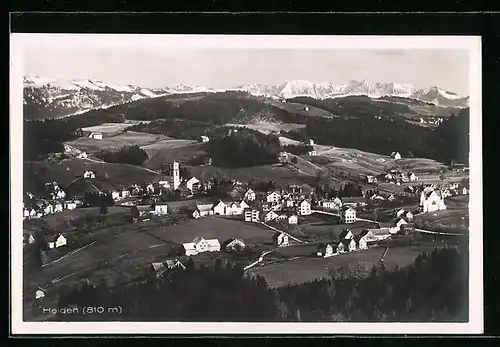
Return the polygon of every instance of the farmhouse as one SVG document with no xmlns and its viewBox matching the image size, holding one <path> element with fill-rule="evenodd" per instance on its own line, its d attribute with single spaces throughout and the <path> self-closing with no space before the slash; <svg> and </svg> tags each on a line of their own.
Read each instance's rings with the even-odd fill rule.
<svg viewBox="0 0 500 347">
<path fill-rule="evenodd" d="M 242 215 L 244 210 L 245 209 L 249 207 L 245 202 L 245 201 L 242 200 L 241 202 L 232 202 L 226 203 L 226 215 Z"/>
<path fill-rule="evenodd" d="M 226 208 L 227 208 L 225 203 L 221 201 L 217 202 L 219 203 L 214 204 L 212 208 L 215 215 L 226 215 Z"/>
<path fill-rule="evenodd" d="M 199 204 L 201 205 L 196 205 L 196 208 L 194 212 L 193 213 L 193 217 L 196 219 L 202 217 L 213 215 L 214 213 L 212 209 L 213 204 Z"/>
<path fill-rule="evenodd" d="M 397 160 L 402 158 L 400 153 L 398 152 L 392 152 L 391 154 L 391 158 Z"/>
<path fill-rule="evenodd" d="M 197 237 L 190 243 L 183 243 L 183 247 L 185 255 L 188 256 L 194 255 L 205 252 L 215 252 L 220 251 L 221 245 L 217 239 L 205 239 L 201 237 Z"/>
<path fill-rule="evenodd" d="M 186 186 L 189 191 L 190 189 L 191 194 L 198 194 L 201 190 L 201 182 L 198 178 L 194 177 L 191 177 L 190 179 L 186 181 Z"/>
<path fill-rule="evenodd" d="M 255 201 L 256 197 L 256 193 L 250 188 L 245 192 L 244 197 L 244 199 L 247 201 Z"/>
<path fill-rule="evenodd" d="M 154 214 L 159 215 L 166 215 L 168 212 L 168 206 L 166 203 L 162 202 L 158 203 L 154 203 L 154 211 L 153 209 Z"/>
<path fill-rule="evenodd" d="M 92 171 L 86 170 L 83 174 L 83 178 L 86 179 L 92 178 L 91 179 L 95 178 L 95 173 Z"/>
<path fill-rule="evenodd" d="M 368 245 L 369 239 L 367 236 L 368 231 L 364 232 L 362 231 L 361 233 L 356 236 L 355 235 L 354 241 L 355 239 L 357 249 L 359 250 L 363 250 L 368 248 Z"/>
<path fill-rule="evenodd" d="M 52 204 L 53 208 L 53 212 L 56 213 L 62 212 L 63 210 L 63 205 L 59 202 L 55 202 L 53 203 Z"/>
<path fill-rule="evenodd" d="M 441 210 L 445 210 L 446 206 L 444 202 L 441 191 L 436 189 L 437 190 L 426 190 L 422 191 L 420 199 L 420 206 L 422 207 L 423 213 L 431 212 Z"/>
<path fill-rule="evenodd" d="M 211 166 L 213 161 L 212 162 L 212 158 L 208 157 L 204 159 L 204 165 L 207 166 Z"/>
<path fill-rule="evenodd" d="M 245 244 L 243 240 L 241 239 L 239 239 L 231 238 L 227 240 L 222 244 L 222 248 L 228 251 L 239 251 L 245 248 Z"/>
<path fill-rule="evenodd" d="M 411 181 L 415 181 L 419 179 L 418 178 L 415 174 L 416 173 L 411 173 L 409 177 L 410 182 Z"/>
<path fill-rule="evenodd" d="M 326 200 L 322 201 L 322 207 L 326 209 L 338 210 L 339 209 L 342 207 L 342 202 L 337 196 L 335 199 L 331 200 Z"/>
<path fill-rule="evenodd" d="M 283 233 L 275 233 L 273 236 L 273 242 L 276 246 L 280 247 L 284 247 L 289 246 L 289 240 L 288 235 L 287 235 Z"/>
<path fill-rule="evenodd" d="M 36 241 L 33 234 L 32 233 L 28 233 L 23 235 L 23 240 L 25 245 L 28 244 L 32 244 Z"/>
<path fill-rule="evenodd" d="M 260 221 L 259 216 L 259 211 L 254 209 L 246 209 L 244 213 L 244 218 L 246 222 L 258 222 Z"/>
<path fill-rule="evenodd" d="M 278 218 L 278 213 L 277 215 L 274 211 L 270 211 L 266 213 L 264 217 L 264 221 L 267 222 L 274 220 Z"/>
<path fill-rule="evenodd" d="M 338 253 L 351 252 L 356 250 L 356 243 L 354 239 L 352 238 L 350 239 L 341 239 L 337 245 L 336 253 L 337 252 Z"/>
<path fill-rule="evenodd" d="M 288 218 L 288 224 L 294 225 L 298 224 L 298 216 L 296 215 L 290 215 Z"/>
<path fill-rule="evenodd" d="M 319 245 L 317 249 L 317 256 L 320 257 L 326 258 L 334 255 L 334 253 L 332 245 L 328 244 L 322 244 L 324 245 Z"/>
<path fill-rule="evenodd" d="M 266 197 L 266 202 L 271 203 L 278 203 L 280 201 L 281 197 L 281 195 L 276 191 L 269 193 Z"/>
<path fill-rule="evenodd" d="M 103 138 L 103 137 L 102 133 L 98 132 L 91 132 L 89 136 L 87 137 L 94 139 L 99 140 Z"/>
<path fill-rule="evenodd" d="M 315 145 L 315 143 L 313 139 L 310 139 L 309 141 L 309 145 L 311 145 L 311 146 Z"/>
<path fill-rule="evenodd" d="M 375 229 L 368 229 L 369 235 L 370 235 L 368 239 L 370 241 L 379 241 L 391 238 L 390 228 L 377 228 Z"/>
<path fill-rule="evenodd" d="M 316 156 L 317 154 L 317 152 L 313 150 L 314 151 L 309 151 L 308 154 L 308 156 Z"/>
<path fill-rule="evenodd" d="M 35 299 L 37 300 L 41 299 L 45 297 L 45 290 L 44 290 L 41 288 L 37 288 L 37 290 L 35 292 Z"/>
<path fill-rule="evenodd" d="M 285 221 L 288 220 L 288 216 L 284 213 L 279 215 L 278 214 L 277 220 L 281 222 L 281 221 Z"/>
<path fill-rule="evenodd" d="M 408 224 L 408 222 L 403 218 L 398 218 L 394 224 L 394 226 L 390 228 L 390 233 L 393 234 L 397 233 L 402 230 L 401 229 L 402 226 Z"/>
<path fill-rule="evenodd" d="M 353 208 L 349 206 L 343 206 L 340 210 L 340 216 L 341 222 L 345 224 L 354 223 L 356 222 L 356 210 Z"/>
<path fill-rule="evenodd" d="M 278 160 L 280 163 L 284 163 L 288 162 L 289 159 L 288 154 L 287 152 L 280 152 L 278 156 Z"/>
<path fill-rule="evenodd" d="M 311 213 L 311 203 L 307 200 L 303 199 L 299 204 L 299 214 L 302 215 L 310 215 Z"/>
<path fill-rule="evenodd" d="M 375 176 L 371 175 L 367 175 L 366 178 L 367 183 L 377 183 L 377 178 Z"/>
<path fill-rule="evenodd" d="M 344 197 L 341 199 L 343 205 L 354 207 L 362 207 L 366 206 L 366 202 L 365 198 L 361 197 Z"/>
<path fill-rule="evenodd" d="M 51 249 L 61 247 L 67 245 L 67 239 L 61 234 L 60 234 L 48 240 L 50 241 L 48 243 L 48 248 Z"/>
<path fill-rule="evenodd" d="M 209 142 L 209 137 L 204 135 L 202 135 L 201 137 L 200 135 L 199 142 L 206 143 L 204 142 Z"/>
<path fill-rule="evenodd" d="M 167 260 L 163 262 L 156 262 L 151 264 L 151 268 L 153 272 L 155 272 L 157 277 L 161 277 L 165 272 L 169 270 L 180 269 L 184 270 L 187 268 L 177 259 L 173 259 L 175 260 Z"/>
</svg>

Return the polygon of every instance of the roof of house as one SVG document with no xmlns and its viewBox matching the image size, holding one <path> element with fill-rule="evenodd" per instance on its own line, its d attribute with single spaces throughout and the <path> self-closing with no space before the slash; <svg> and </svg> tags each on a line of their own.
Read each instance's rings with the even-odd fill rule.
<svg viewBox="0 0 500 347">
<path fill-rule="evenodd" d="M 152 263 L 151 265 L 154 271 L 157 271 L 165 267 L 165 264 L 161 262 L 154 262 L 156 263 Z"/>
<path fill-rule="evenodd" d="M 245 245 L 243 239 L 231 238 L 227 240 L 222 244 L 222 247 L 227 247 L 232 244 L 234 243 L 234 244 L 238 243 L 244 245 Z"/>
<path fill-rule="evenodd" d="M 352 242 L 355 242 L 354 239 L 340 239 L 338 243 L 339 244 L 347 245 Z"/>
<path fill-rule="evenodd" d="M 173 259 L 175 260 L 166 260 L 164 263 L 166 267 L 170 268 L 181 267 L 185 269 L 185 266 L 177 259 Z"/>
<path fill-rule="evenodd" d="M 352 233 L 350 229 L 347 229 L 343 230 L 339 236 L 339 239 L 346 239 L 346 237 L 349 233 L 353 234 Z"/>
<path fill-rule="evenodd" d="M 430 190 L 426 192 L 424 190 L 424 194 L 425 198 L 429 198 L 431 194 L 435 192 L 439 198 L 442 198 L 442 194 L 440 190 L 436 189 L 434 190 Z"/>
<path fill-rule="evenodd" d="M 369 232 L 373 234 L 374 235 L 385 235 L 390 234 L 390 228 L 379 228 L 375 229 L 369 229 Z"/>
<path fill-rule="evenodd" d="M 344 204 L 347 203 L 351 203 L 366 202 L 364 197 L 345 197 L 341 198 L 341 200 Z"/>
<path fill-rule="evenodd" d="M 392 224 L 389 222 L 378 222 L 379 228 L 387 228 L 391 227 Z"/>
<path fill-rule="evenodd" d="M 185 243 L 184 242 L 183 247 L 186 251 L 189 250 L 195 250 L 195 243 L 193 242 L 189 242 L 191 243 Z"/>
<path fill-rule="evenodd" d="M 200 205 L 196 205 L 196 209 L 201 212 L 206 212 L 211 210 L 213 206 L 212 204 L 198 204 Z"/>
</svg>

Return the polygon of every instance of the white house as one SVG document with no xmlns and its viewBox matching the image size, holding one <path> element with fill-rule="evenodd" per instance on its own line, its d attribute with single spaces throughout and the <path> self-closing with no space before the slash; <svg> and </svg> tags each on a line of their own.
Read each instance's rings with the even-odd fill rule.
<svg viewBox="0 0 500 347">
<path fill-rule="evenodd" d="M 290 215 L 288 218 L 288 224 L 294 225 L 298 224 L 298 216 L 296 215 Z"/>
<path fill-rule="evenodd" d="M 201 205 L 196 205 L 196 208 L 194 212 L 193 213 L 193 217 L 196 219 L 202 217 L 213 215 L 212 204 L 199 204 Z"/>
<path fill-rule="evenodd" d="M 256 193 L 250 188 L 245 192 L 244 197 L 244 199 L 247 201 L 255 201 L 256 197 Z"/>
<path fill-rule="evenodd" d="M 56 237 L 52 239 L 48 242 L 48 248 L 51 249 L 61 247 L 67 245 L 67 239 L 61 234 L 60 234 Z"/>
<path fill-rule="evenodd" d="M 215 215 L 226 215 L 227 213 L 226 211 L 227 207 L 225 203 L 221 201 L 220 201 L 216 204 L 214 204 L 212 208 Z"/>
<path fill-rule="evenodd" d="M 121 197 L 121 195 L 119 191 L 112 191 L 111 195 L 113 200 L 115 200 L 115 201 L 120 199 Z"/>
<path fill-rule="evenodd" d="M 269 203 L 276 203 L 280 201 L 281 199 L 281 195 L 276 191 L 269 193 L 266 197 L 266 201 Z"/>
<path fill-rule="evenodd" d="M 98 132 L 92 132 L 91 134 L 90 132 L 89 138 L 95 139 L 98 140 L 102 139 L 103 137 L 102 133 Z"/>
<path fill-rule="evenodd" d="M 338 210 L 339 209 L 342 207 L 342 202 L 337 196 L 335 199 L 331 200 L 326 200 L 322 201 L 321 206 L 326 209 Z"/>
<path fill-rule="evenodd" d="M 273 235 L 273 241 L 276 246 L 280 247 L 284 247 L 289 246 L 289 236 L 283 233 L 277 233 Z"/>
<path fill-rule="evenodd" d="M 259 222 L 259 216 L 260 212 L 258 210 L 252 209 L 246 209 L 244 214 L 244 218 L 246 222 Z"/>
<path fill-rule="evenodd" d="M 347 206 L 345 206 L 341 208 L 340 212 L 340 216 L 341 222 L 345 224 L 349 223 L 353 223 L 356 222 L 356 211 L 354 208 Z"/>
<path fill-rule="evenodd" d="M 293 208 L 295 205 L 295 201 L 291 198 L 287 198 L 283 200 L 284 204 L 287 208 Z"/>
<path fill-rule="evenodd" d="M 48 204 L 43 207 L 43 213 L 46 215 L 52 214 L 54 213 L 54 209 L 53 205 L 49 204 Z"/>
<path fill-rule="evenodd" d="M 319 245 L 317 251 L 317 256 L 320 257 L 326 258 L 334 255 L 334 253 L 332 245 L 328 244 L 324 245 Z"/>
<path fill-rule="evenodd" d="M 192 194 L 195 194 L 199 192 L 200 190 L 201 181 L 195 177 L 191 177 L 190 179 L 186 181 L 186 188 L 190 190 Z"/>
<path fill-rule="evenodd" d="M 197 237 L 190 243 L 184 243 L 183 248 L 186 256 L 194 255 L 205 252 L 215 252 L 220 251 L 221 245 L 217 239 L 205 239 L 201 237 Z"/>
<path fill-rule="evenodd" d="M 377 182 L 377 178 L 375 176 L 371 175 L 367 175 L 366 178 L 367 183 L 375 183 Z"/>
<path fill-rule="evenodd" d="M 63 206 L 60 202 L 56 202 L 52 204 L 53 206 L 53 212 L 56 213 L 63 212 Z"/>
<path fill-rule="evenodd" d="M 204 135 L 203 135 L 201 136 L 200 137 L 200 142 L 206 143 L 204 142 L 209 142 L 209 137 Z"/>
<path fill-rule="evenodd" d="M 302 200 L 299 204 L 299 214 L 302 215 L 310 215 L 311 213 L 311 203 L 307 200 Z"/>
<path fill-rule="evenodd" d="M 153 194 L 155 189 L 154 190 L 154 185 L 151 183 L 149 183 L 146 187 L 146 192 L 149 194 Z"/>
<path fill-rule="evenodd" d="M 36 300 L 41 299 L 44 297 L 45 297 L 45 291 L 43 289 L 39 288 L 37 288 L 37 290 L 35 292 L 35 298 Z"/>
<path fill-rule="evenodd" d="M 415 174 L 416 173 L 411 173 L 409 177 L 410 182 L 411 181 L 415 181 L 419 179 L 418 178 Z"/>
<path fill-rule="evenodd" d="M 164 188 L 170 188 L 170 184 L 169 181 L 164 180 L 160 180 L 159 182 L 158 180 L 158 185 Z"/>
<path fill-rule="evenodd" d="M 316 156 L 317 154 L 317 152 L 313 150 L 314 151 L 309 151 L 308 154 L 308 156 Z"/>
<path fill-rule="evenodd" d="M 404 218 L 400 218 L 394 225 L 394 226 L 390 228 L 390 233 L 393 234 L 394 234 L 400 231 L 402 226 L 408 224 L 408 223 Z"/>
<path fill-rule="evenodd" d="M 35 243 L 36 240 L 35 239 L 32 233 L 30 233 L 25 235 L 24 236 L 24 243 L 27 244 L 31 244 Z"/>
<path fill-rule="evenodd" d="M 157 215 L 164 215 L 168 214 L 168 206 L 166 203 L 162 202 L 158 203 L 155 203 L 154 205 L 154 209 L 153 213 Z"/>
<path fill-rule="evenodd" d="M 241 250 L 245 248 L 245 244 L 243 240 L 242 239 L 238 239 L 232 238 L 223 243 L 223 247 L 225 250 L 232 251 L 236 251 Z"/>
<path fill-rule="evenodd" d="M 362 233 L 356 236 L 355 238 L 356 246 L 358 250 L 363 250 L 368 248 L 368 237 L 367 239 L 366 235 L 367 234 L 363 235 L 363 231 Z"/>
<path fill-rule="evenodd" d="M 278 214 L 273 211 L 270 211 L 266 213 L 264 217 L 264 221 L 267 222 L 274 220 L 278 218 Z"/>
<path fill-rule="evenodd" d="M 64 209 L 67 210 L 72 210 L 76 208 L 77 206 L 77 205 L 75 201 L 65 201 L 64 204 Z"/>
<path fill-rule="evenodd" d="M 91 178 L 95 178 L 95 173 L 93 171 L 87 170 L 86 170 L 83 175 L 83 178 L 86 179 Z"/>
<path fill-rule="evenodd" d="M 422 191 L 420 199 L 420 205 L 423 209 L 423 213 L 431 212 L 441 210 L 445 210 L 446 206 L 444 202 L 441 191 L 436 189 L 437 190 L 426 190 Z"/>
<path fill-rule="evenodd" d="M 396 199 L 394 195 L 392 194 L 386 199 L 391 202 L 395 200 Z"/>
<path fill-rule="evenodd" d="M 337 246 L 336 252 L 338 253 L 351 252 L 356 250 L 356 242 L 353 237 L 352 239 L 344 239 L 340 240 Z"/>
<path fill-rule="evenodd" d="M 310 139 L 309 141 L 309 145 L 311 145 L 311 146 L 315 145 L 315 143 L 313 139 Z"/>
<path fill-rule="evenodd" d="M 402 158 L 400 153 L 398 152 L 392 152 L 391 154 L 391 158 L 395 159 L 396 160 L 400 159 Z"/>
</svg>

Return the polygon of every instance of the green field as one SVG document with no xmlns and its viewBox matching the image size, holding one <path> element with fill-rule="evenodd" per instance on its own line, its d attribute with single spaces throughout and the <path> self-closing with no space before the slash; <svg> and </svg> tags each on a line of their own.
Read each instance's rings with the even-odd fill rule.
<svg viewBox="0 0 500 347">
<path fill-rule="evenodd" d="M 201 147 L 202 144 L 192 140 L 168 140 L 142 147 L 144 148 L 149 158 L 144 165 L 145 166 L 152 169 L 160 169 L 165 167 L 165 165 L 174 160 L 178 161 L 184 164 L 192 160 L 194 157 L 205 156 L 206 152 Z"/>
<path fill-rule="evenodd" d="M 60 185 L 67 186 L 82 177 L 83 173 L 87 170 L 92 170 L 96 176 L 95 182 L 108 183 L 113 186 L 128 185 L 135 183 L 140 184 L 148 182 L 153 182 L 161 178 L 159 174 L 141 167 L 126 164 L 97 162 L 85 159 L 67 159 L 57 162 L 35 162 L 33 171 L 38 173 L 36 178 L 43 183 L 55 181 Z M 30 172 L 30 163 L 25 162 L 25 173 Z"/>
<path fill-rule="evenodd" d="M 331 268 L 350 264 L 361 263 L 370 267 L 378 264 L 385 249 L 384 247 L 374 248 L 366 250 L 343 254 L 327 258 L 314 257 L 307 254 L 314 251 L 314 247 L 296 246 L 278 251 L 282 252 L 291 252 L 296 251 L 300 258 L 255 268 L 248 272 L 263 276 L 266 280 L 269 286 L 275 288 L 291 284 L 297 284 L 327 277 Z M 390 248 L 384 259 L 384 264 L 389 268 L 396 265 L 401 266 L 411 265 L 415 259 L 421 252 L 433 250 L 434 246 L 417 246 L 415 247 L 404 247 Z"/>
<path fill-rule="evenodd" d="M 153 144 L 159 142 L 167 141 L 171 138 L 161 135 L 128 131 L 113 136 L 105 137 L 99 140 L 84 137 L 71 141 L 67 142 L 67 144 L 80 150 L 90 153 L 98 152 L 104 149 L 121 148 L 125 146 L 137 145 L 141 147 Z"/>
<path fill-rule="evenodd" d="M 189 220 L 185 223 L 176 225 L 156 228 L 151 228 L 148 232 L 152 235 L 154 235 L 160 239 L 167 240 L 173 243 L 179 244 L 191 242 L 195 238 L 199 236 L 206 238 L 217 238 L 221 244 L 228 239 L 233 238 L 242 238 L 246 244 L 272 244 L 272 236 L 275 233 L 259 224 L 251 223 L 245 223 L 241 221 L 231 219 L 217 216 L 208 216 L 194 220 Z"/>
<path fill-rule="evenodd" d="M 109 133 L 119 132 L 122 131 L 131 126 L 131 124 L 121 123 L 104 123 L 100 125 L 83 128 L 81 129 L 84 131 L 96 132 Z"/>
</svg>

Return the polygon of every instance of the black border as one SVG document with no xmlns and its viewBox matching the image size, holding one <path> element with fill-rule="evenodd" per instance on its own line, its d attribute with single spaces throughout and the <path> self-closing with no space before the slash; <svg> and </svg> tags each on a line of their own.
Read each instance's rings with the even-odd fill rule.
<svg viewBox="0 0 500 347">
<path fill-rule="evenodd" d="M 420 13 L 416 14 L 402 13 L 346 13 L 340 14 L 292 13 L 124 13 L 12 13 L 10 18 L 11 32 L 93 33 L 127 33 L 240 34 L 254 34 L 377 35 L 482 35 L 483 113 L 483 155 L 484 187 L 495 187 L 497 177 L 491 178 L 496 172 L 493 168 L 499 155 L 495 150 L 495 136 L 498 122 L 494 119 L 500 116 L 499 104 L 500 64 L 499 52 L 500 44 L 500 16 L 496 13 Z M 495 212 L 500 211 L 495 194 L 487 194 L 490 190 L 484 189 L 484 222 L 483 235 L 485 322 L 484 328 L 485 334 L 491 336 L 500 334 L 500 326 L 499 322 L 500 306 L 498 286 L 499 278 L 496 263 L 499 259 L 499 254 L 496 250 L 498 234 Z M 467 338 L 460 340 L 444 335 L 446 341 L 458 345 L 472 342 Z M 382 343 L 376 336 L 377 345 L 390 345 L 389 341 L 398 341 L 403 336 L 397 335 L 387 335 L 395 338 Z M 406 340 L 405 343 L 433 343 L 427 337 L 416 340 Z M 356 343 L 362 343 L 373 336 L 361 335 L 356 339 Z M 262 335 L 228 335 L 233 338 L 246 337 L 266 337 Z M 84 339 L 81 343 L 95 343 L 95 339 Z M 274 340 L 277 344 L 284 335 L 276 335 Z M 293 336 L 290 341 L 300 341 L 301 336 Z M 314 335 L 310 335 L 320 341 L 331 342 Z M 137 340 L 139 345 L 146 345 L 145 340 Z M 47 11 L 54 7 L 45 2 Z M 35 335 L 31 337 L 42 339 L 46 336 Z M 489 344 L 492 339 L 487 339 L 480 342 Z M 302 343 L 309 344 L 313 340 L 307 340 Z M 445 341 L 433 340 L 441 344 Z M 342 338 L 334 340 L 341 343 Z M 196 336 L 184 336 L 192 339 Z M 237 343 L 247 343 L 242 340 Z M 56 339 L 61 342 L 65 339 Z"/>
</svg>

